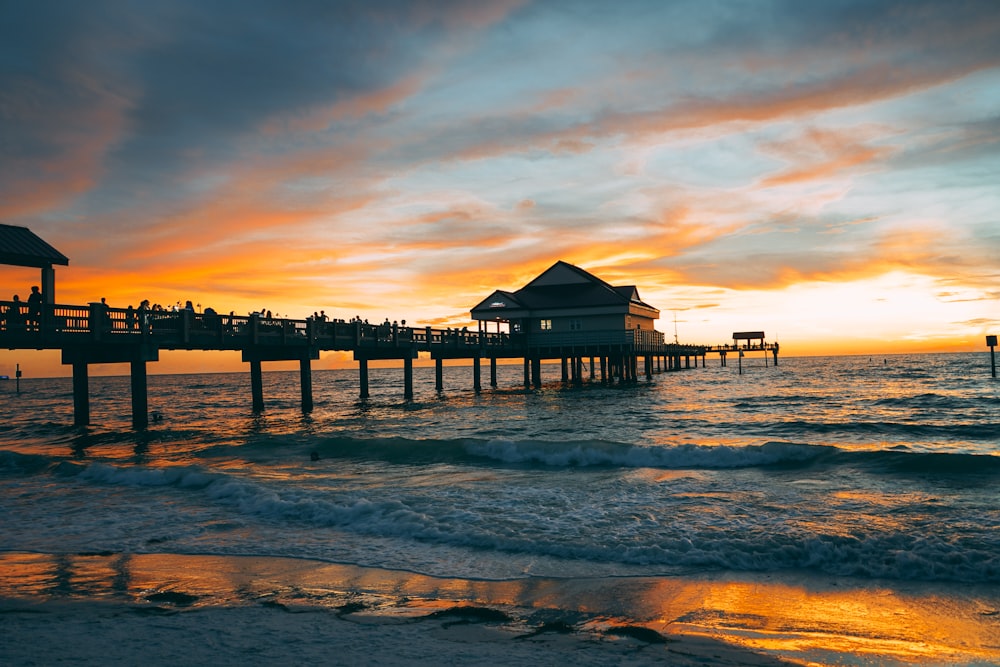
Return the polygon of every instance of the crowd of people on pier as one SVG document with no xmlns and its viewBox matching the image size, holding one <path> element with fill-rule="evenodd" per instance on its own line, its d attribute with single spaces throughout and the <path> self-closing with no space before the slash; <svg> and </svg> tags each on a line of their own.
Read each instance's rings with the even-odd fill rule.
<svg viewBox="0 0 1000 667">
<path fill-rule="evenodd" d="M 49 311 L 47 320 L 56 330 L 69 331 L 79 328 L 85 330 L 94 327 L 93 318 L 96 312 L 98 326 L 102 331 L 110 333 L 151 333 L 155 331 L 172 331 L 183 327 L 189 330 L 216 331 L 227 334 L 240 334 L 255 318 L 257 330 L 262 332 L 285 331 L 304 335 L 309 328 L 318 336 L 347 335 L 356 328 L 364 336 L 370 336 L 380 341 L 411 340 L 413 332 L 405 320 L 391 320 L 387 317 L 380 323 L 374 324 L 359 315 L 349 318 L 332 318 L 323 310 L 318 310 L 306 317 L 307 327 L 296 326 L 293 320 L 276 315 L 266 308 L 248 312 L 246 316 L 239 316 L 233 311 L 223 315 L 210 306 L 204 308 L 190 300 L 178 300 L 168 307 L 144 298 L 137 307 L 130 303 L 125 309 L 112 307 L 103 296 L 99 302 L 93 302 L 86 314 L 56 317 Z M 41 331 L 44 296 L 36 285 L 25 303 L 16 293 L 8 305 L 0 307 L 0 330 L 14 332 Z M 466 329 L 450 328 L 439 333 L 442 340 L 458 340 L 467 338 L 471 333 Z M 69 319 L 77 324 L 70 326 Z"/>
<path fill-rule="evenodd" d="M 4 330 L 13 332 L 38 331 L 41 325 L 42 304 L 44 303 L 44 297 L 38 285 L 30 287 L 30 293 L 26 302 L 22 302 L 19 294 L 14 294 L 10 305 L 0 311 L 0 326 Z"/>
</svg>

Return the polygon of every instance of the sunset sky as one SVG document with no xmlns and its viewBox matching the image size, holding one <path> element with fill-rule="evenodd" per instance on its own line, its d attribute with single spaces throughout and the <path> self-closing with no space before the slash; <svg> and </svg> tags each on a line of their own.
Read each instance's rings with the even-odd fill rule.
<svg viewBox="0 0 1000 667">
<path fill-rule="evenodd" d="M 517 289 L 561 258 L 616 285 L 635 284 L 642 298 L 661 310 L 660 330 L 687 343 L 724 344 L 735 330 L 763 330 L 789 354 L 986 350 L 983 336 L 1000 330 L 1000 1 L 977 1 L 449 1 L 397 2 L 144 0 L 32 1 L 5 3 L 0 29 L 0 222 L 29 227 L 71 259 L 55 271 L 58 303 L 85 303 L 105 296 L 111 305 L 186 301 L 242 314 L 263 308 L 295 318 L 323 309 L 334 318 L 405 319 L 421 326 L 472 326 L 468 310 L 495 289 Z M 0 267 L 0 298 L 26 297 L 38 271 Z M 27 361 L 65 375 L 57 356 L 1 351 L 0 375 Z M 191 356 L 150 372 L 193 367 L 240 370 L 239 357 Z M 317 368 L 340 362 L 331 354 Z"/>
</svg>

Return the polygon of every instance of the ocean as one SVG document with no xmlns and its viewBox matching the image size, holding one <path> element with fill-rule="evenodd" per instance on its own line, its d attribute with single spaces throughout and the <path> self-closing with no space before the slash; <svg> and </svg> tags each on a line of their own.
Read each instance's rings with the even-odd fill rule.
<svg viewBox="0 0 1000 667">
<path fill-rule="evenodd" d="M 32 379 L 0 384 L 0 552 L 50 554 L 185 554 L 290 558 L 476 581 L 564 578 L 776 575 L 943 585 L 1000 585 L 1000 383 L 991 377 L 986 354 L 911 355 L 780 358 L 778 367 L 752 356 L 723 368 L 711 357 L 705 368 L 663 373 L 627 386 L 562 386 L 558 366 L 543 366 L 543 389 L 524 392 L 521 365 L 500 366 L 498 386 L 474 394 L 471 367 L 446 366 L 443 393 L 434 391 L 434 368 L 414 369 L 414 401 L 403 401 L 403 369 L 371 369 L 371 399 L 359 401 L 357 370 L 315 370 L 313 413 L 301 414 L 297 372 L 264 372 L 265 412 L 252 415 L 249 374 L 150 375 L 149 407 L 164 417 L 144 432 L 131 429 L 128 377 L 91 377 L 91 427 L 73 427 L 71 379 Z"/>
<path fill-rule="evenodd" d="M 803 569 L 831 575 L 965 582 L 1000 582 L 1000 390 L 982 354 L 786 358 L 777 367 L 747 358 L 743 372 L 714 366 L 658 375 L 629 387 L 562 387 L 557 367 L 546 367 L 543 390 L 524 393 L 521 366 L 499 366 L 498 389 L 474 394 L 470 367 L 446 367 L 444 394 L 436 394 L 432 368 L 415 369 L 415 401 L 403 402 L 401 369 L 372 370 L 370 400 L 359 402 L 355 370 L 315 371 L 313 414 L 301 414 L 297 372 L 265 374 L 265 413 L 252 416 L 248 374 L 150 376 L 150 407 L 164 416 L 145 433 L 131 430 L 128 378 L 91 378 L 92 427 L 73 428 L 70 379 L 24 380 L 19 396 L 4 382 L 0 456 L 0 550 L 158 552 L 296 557 L 411 571 L 429 575 L 497 579 L 528 576 L 669 575 L 704 570 L 763 571 Z"/>
</svg>

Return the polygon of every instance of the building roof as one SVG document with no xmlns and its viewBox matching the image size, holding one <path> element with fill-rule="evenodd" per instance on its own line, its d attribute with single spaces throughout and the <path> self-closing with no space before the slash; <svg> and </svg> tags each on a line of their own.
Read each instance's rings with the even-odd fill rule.
<svg viewBox="0 0 1000 667">
<path fill-rule="evenodd" d="M 498 290 L 472 309 L 473 316 L 491 311 L 495 314 L 501 308 L 505 311 L 531 311 L 573 308 L 619 306 L 627 310 L 630 303 L 659 313 L 655 308 L 641 301 L 635 286 L 615 287 L 580 268 L 561 260 L 516 292 Z"/>
<path fill-rule="evenodd" d="M 27 228 L 16 226 L 0 224 L 0 264 L 15 266 L 46 268 L 54 264 L 69 265 L 69 259 Z"/>
</svg>

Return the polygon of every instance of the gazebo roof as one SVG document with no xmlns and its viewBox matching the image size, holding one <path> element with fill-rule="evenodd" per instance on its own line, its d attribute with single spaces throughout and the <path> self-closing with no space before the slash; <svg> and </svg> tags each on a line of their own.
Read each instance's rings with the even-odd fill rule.
<svg viewBox="0 0 1000 667">
<path fill-rule="evenodd" d="M 69 259 L 27 228 L 16 226 L 0 224 L 0 264 L 27 267 L 46 268 L 56 264 L 65 266 L 69 264 Z"/>
<path fill-rule="evenodd" d="M 614 286 L 578 267 L 560 260 L 525 286 L 514 292 L 498 290 L 473 308 L 472 313 L 474 319 L 491 319 L 500 313 L 510 313 L 515 317 L 525 317 L 532 311 L 560 309 L 618 307 L 627 312 L 631 306 L 647 309 L 658 316 L 659 311 L 641 300 L 635 286 Z"/>
</svg>

